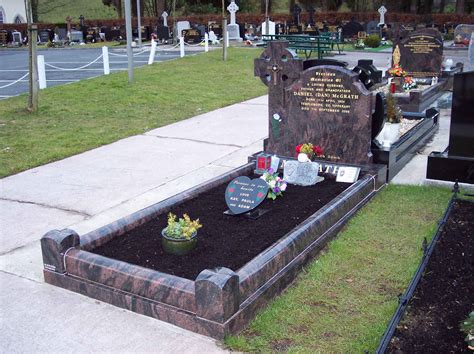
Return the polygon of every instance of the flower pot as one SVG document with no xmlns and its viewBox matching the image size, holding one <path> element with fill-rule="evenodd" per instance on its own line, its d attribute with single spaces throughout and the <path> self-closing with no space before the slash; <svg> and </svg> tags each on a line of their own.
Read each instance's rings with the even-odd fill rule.
<svg viewBox="0 0 474 354">
<path fill-rule="evenodd" d="M 385 123 L 383 130 L 384 131 L 383 138 L 383 145 L 387 147 L 390 146 L 399 139 L 400 135 L 400 123 Z"/>
<path fill-rule="evenodd" d="M 170 237 L 165 234 L 165 229 L 163 229 L 161 233 L 162 233 L 162 244 L 163 248 L 167 253 L 177 255 L 184 255 L 188 253 L 193 249 L 194 249 L 197 243 L 197 232 L 193 233 L 190 239 L 178 239 Z"/>
</svg>

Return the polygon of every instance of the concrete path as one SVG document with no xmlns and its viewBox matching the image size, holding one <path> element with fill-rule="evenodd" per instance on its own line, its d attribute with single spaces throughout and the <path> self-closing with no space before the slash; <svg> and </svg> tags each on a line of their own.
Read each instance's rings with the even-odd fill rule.
<svg viewBox="0 0 474 354">
<path fill-rule="evenodd" d="M 162 322 L 121 309 L 44 283 L 42 273 L 42 260 L 39 240 L 43 234 L 52 229 L 71 228 L 83 234 L 226 172 L 247 162 L 248 156 L 263 149 L 262 142 L 267 133 L 267 97 L 265 96 L 205 114 L 108 145 L 59 161 L 23 172 L 0 180 L 0 287 L 0 309 L 1 317 L 0 342 L 5 352 L 26 351 L 147 351 L 195 353 L 213 353 L 221 350 L 213 340 Z"/>
<path fill-rule="evenodd" d="M 262 142 L 267 134 L 267 96 L 263 96 L 132 137 L 59 161 L 23 172 L 0 180 L 0 340 L 2 351 L 9 352 L 41 351 L 48 352 L 64 351 L 85 352 L 99 351 L 118 352 L 134 351 L 198 353 L 209 353 L 221 351 L 217 343 L 210 339 L 162 322 L 121 309 L 44 283 L 42 273 L 43 266 L 39 241 L 43 234 L 52 229 L 72 228 L 81 235 L 246 163 L 249 155 L 262 150 Z M 426 154 L 434 150 L 443 150 L 447 144 L 449 124 L 449 111 L 442 113 L 439 133 L 430 145 L 394 178 L 395 183 L 423 184 Z M 355 53 L 340 56 L 352 66 L 364 55 Z M 387 54 L 375 56 L 377 66 L 386 69 Z"/>
</svg>

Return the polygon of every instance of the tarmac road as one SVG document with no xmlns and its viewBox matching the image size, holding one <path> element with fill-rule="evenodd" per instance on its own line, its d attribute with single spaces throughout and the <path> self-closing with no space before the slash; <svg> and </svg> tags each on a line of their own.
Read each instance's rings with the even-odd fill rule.
<svg viewBox="0 0 474 354">
<path fill-rule="evenodd" d="M 46 78 L 48 87 L 78 81 L 84 79 L 103 75 L 103 63 L 101 58 L 91 65 L 83 69 L 74 71 L 62 70 L 56 68 L 69 69 L 81 67 L 90 63 L 99 57 L 102 53 L 102 48 L 65 48 L 63 49 L 48 49 L 38 50 L 38 55 L 44 55 L 46 64 L 52 65 L 58 68 L 46 67 Z M 28 51 L 16 49 L 5 49 L 0 51 L 0 100 L 13 96 L 28 92 L 28 75 L 17 83 L 9 86 L 8 85 L 22 77 L 28 73 Z M 109 49 L 110 72 L 114 72 L 127 69 L 127 63 L 126 50 L 123 48 Z M 149 46 L 148 48 L 134 49 L 134 67 L 139 67 L 147 64 L 149 55 Z M 179 51 L 173 50 L 165 50 L 159 46 L 155 56 L 155 62 L 179 58 Z"/>
</svg>

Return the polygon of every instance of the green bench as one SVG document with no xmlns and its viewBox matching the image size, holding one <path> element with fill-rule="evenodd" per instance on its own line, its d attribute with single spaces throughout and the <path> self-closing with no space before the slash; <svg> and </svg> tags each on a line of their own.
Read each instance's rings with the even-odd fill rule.
<svg viewBox="0 0 474 354">
<path fill-rule="evenodd" d="M 276 40 L 284 40 L 289 42 L 289 48 L 295 50 L 297 53 L 302 50 L 305 54 L 307 60 L 313 52 L 313 51 L 317 53 L 318 59 L 321 59 L 324 55 L 329 53 L 334 49 L 334 45 L 337 45 L 340 54 L 341 52 L 340 47 L 338 42 L 333 40 L 330 36 L 324 35 L 320 35 L 316 36 L 305 34 L 299 35 L 263 35 L 262 38 L 265 45 L 266 46 L 268 42 Z"/>
</svg>

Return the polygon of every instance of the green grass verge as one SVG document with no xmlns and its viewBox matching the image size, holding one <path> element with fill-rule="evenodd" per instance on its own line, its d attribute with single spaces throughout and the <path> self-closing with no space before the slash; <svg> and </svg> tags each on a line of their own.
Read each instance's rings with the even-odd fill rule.
<svg viewBox="0 0 474 354">
<path fill-rule="evenodd" d="M 117 14 L 113 8 L 103 4 L 101 0 L 77 0 L 73 1 L 63 0 L 39 0 L 38 13 L 39 21 L 47 23 L 65 23 L 68 15 L 72 17 L 74 22 L 79 22 L 79 17 L 82 13 L 86 20 L 101 19 L 109 19 L 117 18 Z"/>
<path fill-rule="evenodd" d="M 262 311 L 241 335 L 227 338 L 225 342 L 232 349 L 250 352 L 260 351 L 317 352 L 374 352 L 398 303 L 398 295 L 404 292 L 421 259 L 421 244 L 424 237 L 431 238 L 450 198 L 450 191 L 442 188 L 389 185 L 358 213 L 328 246 L 325 251 L 302 272 L 295 283 L 281 296 L 272 301 L 266 309 Z"/>
<path fill-rule="evenodd" d="M 228 60 L 223 62 L 220 50 L 135 69 L 135 83 L 128 85 L 127 72 L 121 72 L 72 84 L 53 87 L 40 91 L 40 108 L 38 113 L 30 114 L 26 112 L 27 99 L 26 95 L 0 101 L 0 177 L 9 175 L 56 160 L 66 157 L 133 135 L 140 133 L 222 107 L 265 94 L 268 89 L 253 74 L 253 59 L 260 55 L 262 50 L 229 48 Z"/>
</svg>

